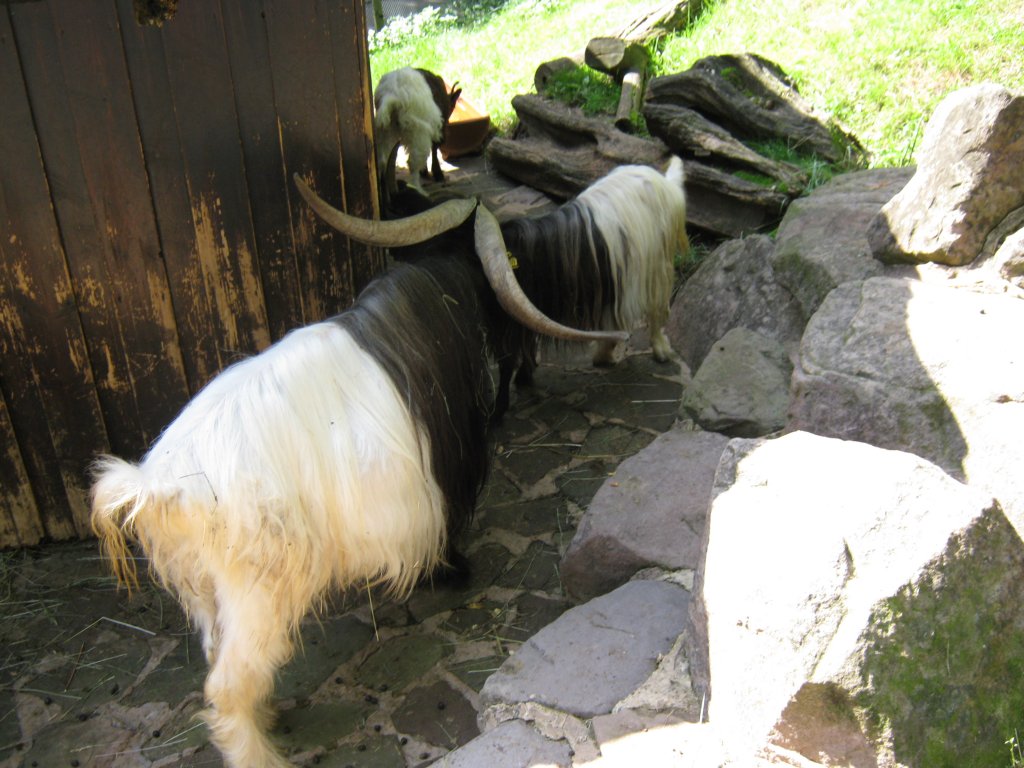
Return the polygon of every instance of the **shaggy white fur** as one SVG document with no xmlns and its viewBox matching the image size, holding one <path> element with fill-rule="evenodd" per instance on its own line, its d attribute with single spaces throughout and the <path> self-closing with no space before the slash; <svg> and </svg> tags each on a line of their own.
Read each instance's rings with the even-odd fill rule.
<svg viewBox="0 0 1024 768">
<path fill-rule="evenodd" d="M 419 188 L 420 172 L 426 170 L 427 160 L 433 144 L 440 142 L 445 118 L 434 100 L 432 92 L 422 75 L 413 68 L 406 67 L 383 74 L 374 94 L 378 173 L 385 174 L 393 151 L 399 143 L 404 146 L 408 155 L 409 184 Z"/>
<path fill-rule="evenodd" d="M 132 582 L 135 573 L 126 538 L 138 538 L 149 557 L 152 573 L 179 598 L 200 630 L 210 669 L 204 688 L 209 708 L 204 713 L 214 741 L 231 768 L 281 768 L 286 765 L 266 736 L 275 671 L 291 657 L 298 622 L 329 588 L 380 582 L 403 594 L 437 563 L 446 539 L 444 500 L 431 471 L 429 446 L 387 373 L 338 324 L 326 322 L 296 330 L 265 352 L 228 368 L 193 399 L 137 466 L 110 456 L 99 461 L 93 493 L 93 524 L 119 576 Z"/>
<path fill-rule="evenodd" d="M 601 328 L 631 330 L 646 322 L 650 335 L 653 356 L 660 362 L 667 360 L 672 349 L 662 329 L 667 320 L 674 279 L 674 256 L 688 249 L 683 160 L 673 157 L 664 175 L 647 166 L 620 166 L 582 192 L 576 199 L 590 210 L 593 222 L 605 240 L 608 258 L 617 286 L 615 306 L 605 310 Z M 611 363 L 615 343 L 607 342 L 599 345 L 594 357 L 595 364 Z"/>
</svg>

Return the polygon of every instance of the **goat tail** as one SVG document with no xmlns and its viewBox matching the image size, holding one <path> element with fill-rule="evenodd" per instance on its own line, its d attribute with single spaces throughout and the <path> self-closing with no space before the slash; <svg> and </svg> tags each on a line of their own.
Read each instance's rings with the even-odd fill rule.
<svg viewBox="0 0 1024 768">
<path fill-rule="evenodd" d="M 380 129 L 397 129 L 396 115 L 400 117 L 403 106 L 403 102 L 393 94 L 388 93 L 383 95 L 376 107 L 374 119 L 376 126 Z"/>
<path fill-rule="evenodd" d="M 677 156 L 673 155 L 665 172 L 665 176 L 668 181 L 682 189 L 685 181 L 685 172 L 683 160 Z"/>
<path fill-rule="evenodd" d="M 130 539 L 134 538 L 134 520 L 148 501 L 143 470 L 138 466 L 112 456 L 103 456 L 92 467 L 95 480 L 92 490 L 91 526 L 100 541 L 102 551 L 119 583 L 131 589 L 138 586 L 137 568 L 129 544 Z"/>
</svg>

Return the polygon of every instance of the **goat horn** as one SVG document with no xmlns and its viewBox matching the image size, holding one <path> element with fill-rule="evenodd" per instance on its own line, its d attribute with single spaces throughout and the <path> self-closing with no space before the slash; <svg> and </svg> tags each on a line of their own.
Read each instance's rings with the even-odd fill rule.
<svg viewBox="0 0 1024 768">
<path fill-rule="evenodd" d="M 477 205 L 476 199 L 458 199 L 448 201 L 419 214 L 393 221 L 369 220 L 352 216 L 332 207 L 317 195 L 296 173 L 293 178 L 302 197 L 319 216 L 332 227 L 356 241 L 379 247 L 400 247 L 421 243 L 440 233 L 457 227 L 467 219 Z"/>
<path fill-rule="evenodd" d="M 509 262 L 507 249 L 498 222 L 492 213 L 482 204 L 476 208 L 475 231 L 476 250 L 487 278 L 501 305 L 512 317 L 531 330 L 556 338 L 568 341 L 625 341 L 628 337 L 627 333 L 620 331 L 582 331 L 558 323 L 544 315 L 523 292 L 515 277 Z"/>
</svg>

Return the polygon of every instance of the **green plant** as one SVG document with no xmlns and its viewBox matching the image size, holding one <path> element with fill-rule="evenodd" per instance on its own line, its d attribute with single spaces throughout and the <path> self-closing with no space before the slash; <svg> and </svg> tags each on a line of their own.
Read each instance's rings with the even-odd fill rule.
<svg viewBox="0 0 1024 768">
<path fill-rule="evenodd" d="M 1011 768 L 1019 768 L 1024 765 L 1024 755 L 1016 728 L 1013 736 L 1004 743 L 1009 747 L 1010 755 L 1010 764 Z"/>
<path fill-rule="evenodd" d="M 579 67 L 555 74 L 548 83 L 545 93 L 552 98 L 580 108 L 586 115 L 615 114 L 619 98 L 619 87 L 609 76 L 586 67 Z"/>
</svg>

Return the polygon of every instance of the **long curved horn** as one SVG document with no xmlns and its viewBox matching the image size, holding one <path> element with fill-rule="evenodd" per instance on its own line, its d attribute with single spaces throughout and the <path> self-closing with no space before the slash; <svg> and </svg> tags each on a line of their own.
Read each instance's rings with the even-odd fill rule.
<svg viewBox="0 0 1024 768">
<path fill-rule="evenodd" d="M 556 322 L 545 315 L 533 304 L 523 292 L 515 277 L 508 260 L 508 253 L 497 219 L 483 204 L 477 207 L 475 223 L 476 249 L 486 275 L 501 305 L 513 318 L 534 331 L 556 338 L 568 341 L 625 341 L 628 337 L 627 333 L 620 331 L 585 331 L 574 329 Z"/>
<path fill-rule="evenodd" d="M 293 178 L 302 197 L 326 223 L 354 240 L 378 247 L 400 247 L 421 243 L 443 232 L 454 228 L 466 221 L 477 205 L 476 199 L 461 199 L 451 200 L 419 214 L 393 221 L 369 220 L 352 216 L 332 207 L 318 196 L 298 175 L 294 174 Z"/>
</svg>

